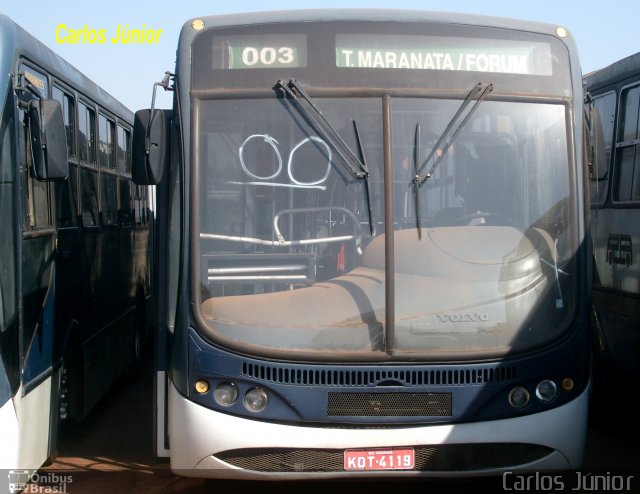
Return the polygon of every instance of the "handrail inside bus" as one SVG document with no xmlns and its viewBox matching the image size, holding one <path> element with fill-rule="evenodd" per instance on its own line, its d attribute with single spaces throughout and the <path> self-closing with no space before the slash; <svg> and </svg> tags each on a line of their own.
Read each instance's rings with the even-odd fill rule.
<svg viewBox="0 0 640 494">
<path fill-rule="evenodd" d="M 359 242 L 360 237 L 356 235 L 350 235 L 331 237 L 326 237 L 313 239 L 297 240 L 266 240 L 252 237 L 236 236 L 208 233 L 200 233 L 200 239 L 217 240 L 221 240 L 233 242 L 249 243 L 259 245 L 279 247 L 297 246 L 341 242 L 352 240 Z"/>
</svg>

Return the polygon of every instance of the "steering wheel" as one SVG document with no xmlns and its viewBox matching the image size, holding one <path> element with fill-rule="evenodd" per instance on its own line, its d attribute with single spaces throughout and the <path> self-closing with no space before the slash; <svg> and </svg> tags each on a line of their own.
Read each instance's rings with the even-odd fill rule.
<svg viewBox="0 0 640 494">
<path fill-rule="evenodd" d="M 468 225 L 473 226 L 511 226 L 515 225 L 514 220 L 507 216 L 502 214 L 478 211 L 476 213 L 468 214 L 458 218 L 453 221 L 453 225 L 458 226 Z"/>
</svg>

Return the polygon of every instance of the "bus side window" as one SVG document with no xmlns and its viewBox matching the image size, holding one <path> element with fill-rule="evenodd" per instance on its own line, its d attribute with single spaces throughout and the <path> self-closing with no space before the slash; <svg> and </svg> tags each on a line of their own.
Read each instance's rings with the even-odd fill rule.
<svg viewBox="0 0 640 494">
<path fill-rule="evenodd" d="M 51 225 L 49 206 L 49 183 L 37 181 L 30 172 L 32 164 L 29 140 L 28 119 L 26 112 L 20 110 L 20 159 L 22 174 L 22 183 L 24 211 L 23 216 L 23 232 L 33 228 L 46 227 Z"/>
<path fill-rule="evenodd" d="M 98 207 L 97 182 L 98 174 L 93 170 L 82 168 L 80 172 L 81 200 L 82 218 L 82 226 L 89 227 L 98 226 Z"/>
<path fill-rule="evenodd" d="M 104 226 L 115 226 L 117 222 L 117 207 L 116 200 L 117 194 L 116 190 L 117 184 L 117 177 L 113 175 L 102 173 L 101 195 L 102 197 L 101 203 L 102 207 L 101 215 L 102 213 L 102 222 Z"/>
<path fill-rule="evenodd" d="M 22 178 L 23 204 L 23 231 L 35 228 L 51 226 L 51 222 L 49 206 L 49 197 L 50 191 L 48 183 L 40 182 L 35 179 L 31 169 L 33 165 L 32 158 L 28 115 L 24 108 L 35 96 L 28 91 L 20 91 L 19 96 L 23 104 L 19 105 L 19 158 Z M 20 72 L 24 74 L 25 80 L 35 87 L 43 98 L 48 98 L 48 77 L 32 67 L 25 64 L 20 64 Z"/>
<path fill-rule="evenodd" d="M 102 114 L 98 114 L 98 135 L 99 165 L 101 169 L 101 185 L 100 189 L 101 199 L 100 203 L 101 207 L 101 218 L 103 226 L 115 226 L 117 223 L 117 178 L 115 173 L 116 165 L 114 142 L 115 123 Z"/>
<path fill-rule="evenodd" d="M 593 106 L 591 114 L 591 144 L 594 148 L 595 155 L 591 157 L 593 161 L 589 170 L 589 184 L 591 205 L 601 205 L 605 203 L 606 199 L 609 180 L 609 166 L 611 159 L 616 107 L 617 94 L 614 90 L 604 94 L 598 95 L 593 98 Z"/>
<path fill-rule="evenodd" d="M 73 96 L 65 92 L 57 86 L 53 86 L 52 93 L 53 98 L 60 102 L 62 109 L 67 141 L 68 158 L 75 158 L 76 154 L 75 143 L 76 136 L 75 121 L 75 102 Z"/>
<path fill-rule="evenodd" d="M 639 136 L 640 126 L 640 85 L 623 90 L 621 101 L 621 117 L 620 121 L 621 127 L 618 137 L 615 175 L 614 192 L 614 199 L 623 202 L 640 200 L 640 178 L 636 172 L 635 168 L 640 168 L 640 161 L 637 157 L 640 146 L 637 142 Z"/>
<path fill-rule="evenodd" d="M 80 162 L 94 165 L 96 164 L 95 147 L 95 114 L 94 110 L 88 107 L 84 103 L 79 103 L 78 108 L 78 120 L 79 142 L 79 155 Z"/>
<path fill-rule="evenodd" d="M 119 189 L 119 202 L 118 215 L 120 224 L 124 226 L 128 226 L 132 225 L 132 219 L 133 213 L 131 191 L 131 181 L 127 178 L 120 178 Z"/>
<path fill-rule="evenodd" d="M 99 161 L 100 167 L 104 169 L 115 170 L 116 166 L 116 162 L 114 154 L 114 130 L 115 126 L 113 122 L 102 114 L 99 114 L 98 119 L 98 131 L 99 153 Z"/>
<path fill-rule="evenodd" d="M 98 173 L 96 168 L 96 138 L 95 125 L 96 119 L 94 110 L 81 102 L 78 105 L 78 128 L 80 171 L 80 193 L 82 225 L 85 227 L 91 227 L 98 226 Z"/>
<path fill-rule="evenodd" d="M 119 192 L 118 215 L 119 223 L 124 226 L 130 226 L 133 222 L 132 185 L 130 174 L 131 174 L 131 134 L 130 130 L 124 128 L 121 124 L 117 124 L 116 155 L 116 160 L 119 177 Z"/>
<path fill-rule="evenodd" d="M 68 227 L 77 226 L 77 168 L 74 163 L 69 163 L 69 176 L 67 181 L 54 183 L 56 202 L 56 226 L 61 228 Z M 67 147 L 68 155 L 70 160 L 75 160 L 76 152 L 75 100 L 72 96 L 57 86 L 53 86 L 52 91 L 52 97 L 61 103 L 62 108 L 67 141 Z"/>
<path fill-rule="evenodd" d="M 117 141 L 116 158 L 118 171 L 121 173 L 131 174 L 131 132 L 119 125 L 117 127 Z"/>
<path fill-rule="evenodd" d="M 27 181 L 27 195 L 29 215 L 29 227 L 34 228 L 42 228 L 51 226 L 50 210 L 49 205 L 50 195 L 49 184 L 46 182 L 40 182 L 28 174 Z"/>
<path fill-rule="evenodd" d="M 135 220 L 135 225 L 143 225 L 147 223 L 146 194 L 146 190 L 144 186 L 135 186 L 134 210 Z"/>
</svg>

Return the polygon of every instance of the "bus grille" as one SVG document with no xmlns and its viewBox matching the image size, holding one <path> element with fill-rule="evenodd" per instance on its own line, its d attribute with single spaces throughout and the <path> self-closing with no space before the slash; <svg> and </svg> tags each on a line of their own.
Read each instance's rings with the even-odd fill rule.
<svg viewBox="0 0 640 494">
<path fill-rule="evenodd" d="M 448 417 L 452 416 L 452 393 L 433 393 L 429 392 L 423 393 L 398 392 L 390 393 L 348 393 L 328 392 L 327 416 L 375 417 L 383 416 L 387 417 L 418 416 L 433 416 Z"/>
<path fill-rule="evenodd" d="M 339 387 L 350 386 L 375 386 L 391 382 L 405 386 L 448 385 L 473 385 L 507 381 L 517 378 L 516 367 L 512 365 L 494 367 L 484 366 L 480 367 L 440 368 L 414 369 L 390 368 L 379 367 L 362 369 L 330 368 L 317 366 L 290 366 L 286 364 L 260 364 L 246 361 L 242 363 L 241 375 L 254 379 L 273 383 L 291 385 L 335 386 Z"/>
<path fill-rule="evenodd" d="M 544 446 L 529 444 L 491 443 L 493 444 L 463 444 L 415 446 L 415 471 L 450 472 L 476 471 L 520 466 L 538 460 L 552 453 L 552 449 Z M 327 449 L 257 448 L 232 450 L 219 453 L 216 457 L 234 466 L 247 470 L 262 472 L 333 472 L 344 471 L 343 450 Z"/>
</svg>

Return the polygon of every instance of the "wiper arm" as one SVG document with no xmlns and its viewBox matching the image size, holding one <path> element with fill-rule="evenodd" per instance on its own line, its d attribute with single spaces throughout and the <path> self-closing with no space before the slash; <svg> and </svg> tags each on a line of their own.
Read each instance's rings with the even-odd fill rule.
<svg viewBox="0 0 640 494">
<path fill-rule="evenodd" d="M 421 240 L 422 236 L 421 228 L 420 207 L 420 193 L 419 189 L 420 185 L 420 144 L 420 123 L 416 124 L 414 144 L 414 163 L 415 177 L 413 181 L 414 187 L 415 215 L 416 213 L 416 225 L 419 239 Z"/>
<path fill-rule="evenodd" d="M 364 179 L 365 193 L 368 212 L 369 224 L 370 229 L 370 233 L 373 238 L 374 234 L 374 229 L 372 217 L 371 198 L 370 194 L 369 179 L 369 174 L 363 147 L 358 130 L 356 121 L 354 119 L 353 122 L 354 130 L 359 152 L 361 158 L 361 162 L 362 166 L 366 173 L 362 178 Z"/>
<path fill-rule="evenodd" d="M 275 88 L 283 91 L 285 95 L 297 102 L 295 106 L 308 121 L 322 136 L 326 140 L 339 156 L 341 161 L 348 171 L 356 178 L 364 179 L 366 201 L 371 235 L 374 236 L 369 184 L 369 172 L 356 122 L 352 121 L 359 151 L 360 159 L 353 153 L 347 144 L 333 127 L 326 119 L 320 110 L 313 102 L 311 98 L 299 83 L 292 78 L 287 84 L 281 80 L 277 82 Z"/>
<path fill-rule="evenodd" d="M 469 93 L 448 124 L 431 151 L 427 158 L 417 171 L 415 181 L 419 187 L 427 180 L 432 177 L 434 172 L 461 131 L 487 94 L 493 90 L 492 82 L 483 88 L 482 83 L 478 83 Z M 426 166 L 437 152 L 437 158 L 427 173 L 423 175 L 422 172 Z M 455 126 L 467 107 L 474 99 L 476 101 L 459 124 Z M 443 147 L 440 146 L 445 143 Z"/>
<path fill-rule="evenodd" d="M 355 155 L 333 127 L 326 119 L 322 113 L 299 83 L 292 78 L 289 82 L 278 81 L 275 87 L 283 90 L 283 92 L 297 103 L 296 107 L 309 122 L 335 150 L 350 173 L 357 178 L 364 178 L 370 173 L 366 167 Z"/>
</svg>

